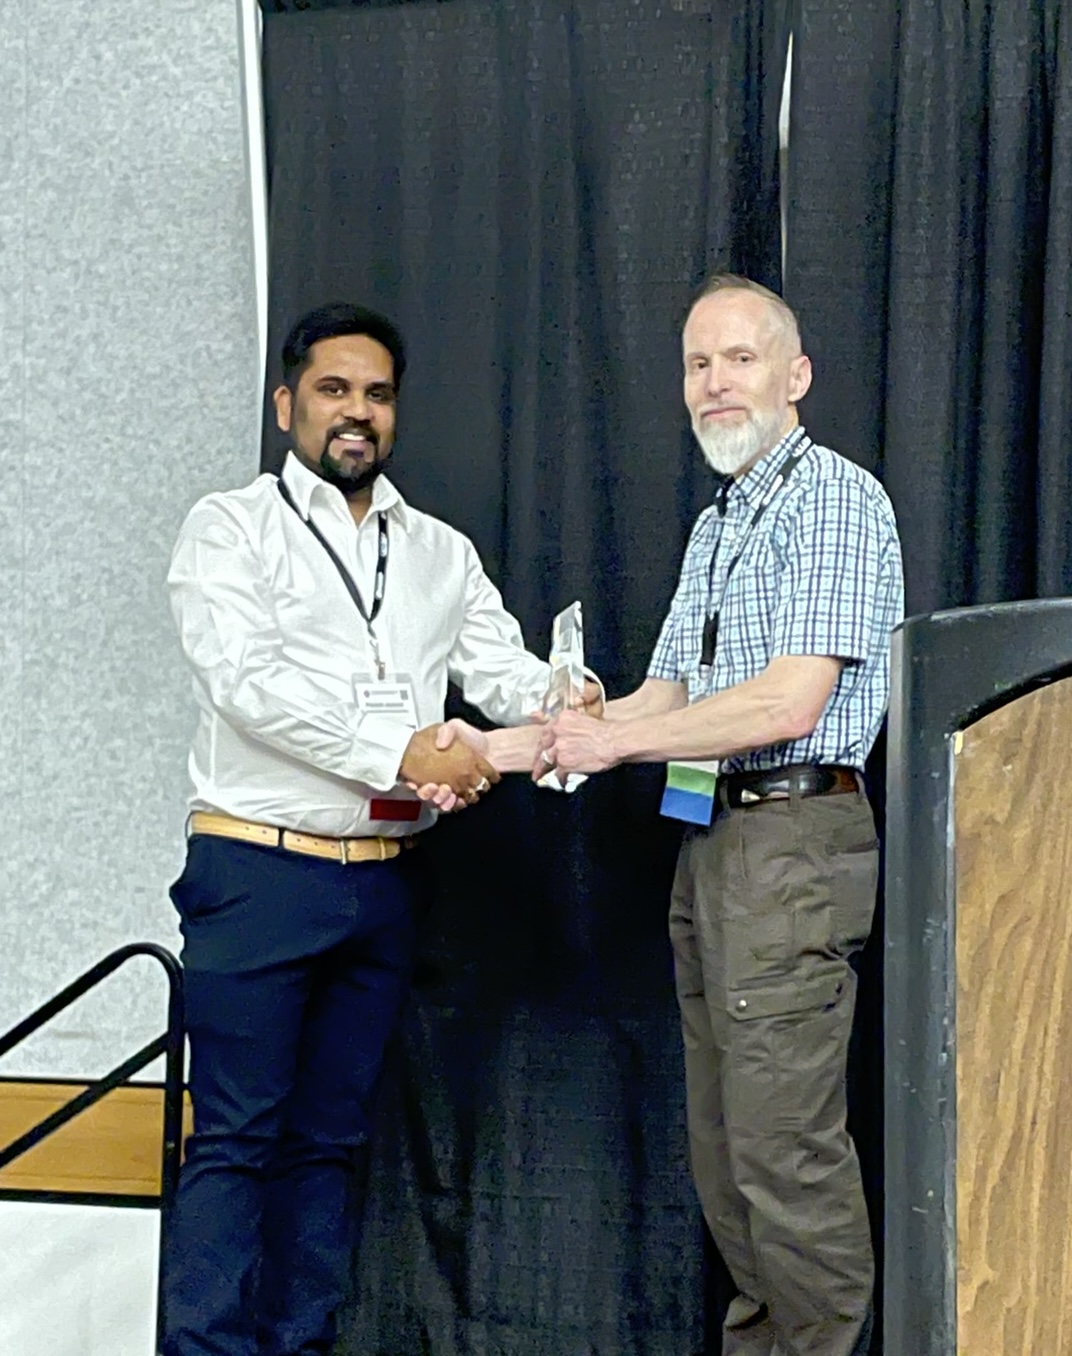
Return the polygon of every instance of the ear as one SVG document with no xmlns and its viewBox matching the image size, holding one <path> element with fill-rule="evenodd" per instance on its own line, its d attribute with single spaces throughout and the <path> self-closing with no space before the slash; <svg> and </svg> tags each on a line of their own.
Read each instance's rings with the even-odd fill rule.
<svg viewBox="0 0 1072 1356">
<path fill-rule="evenodd" d="M 291 427 L 293 404 L 293 398 L 290 389 L 285 385 L 281 385 L 273 392 L 273 400 L 276 413 L 277 425 L 282 432 L 289 432 Z"/>
<path fill-rule="evenodd" d="M 812 369 L 810 359 L 805 355 L 800 355 L 792 360 L 790 368 L 789 395 L 789 401 L 794 404 L 804 396 L 810 387 L 812 379 Z"/>
</svg>

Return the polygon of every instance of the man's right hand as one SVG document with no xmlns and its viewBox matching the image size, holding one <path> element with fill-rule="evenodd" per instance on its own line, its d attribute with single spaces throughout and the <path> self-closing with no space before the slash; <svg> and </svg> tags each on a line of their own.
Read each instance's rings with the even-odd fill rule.
<svg viewBox="0 0 1072 1356">
<path fill-rule="evenodd" d="M 441 726 L 430 726 L 414 733 L 403 755 L 399 773 L 400 779 L 415 787 L 434 785 L 449 788 L 454 795 L 469 805 L 500 780 L 500 774 L 484 756 L 460 739 L 456 739 L 444 749 L 436 742 Z"/>
</svg>

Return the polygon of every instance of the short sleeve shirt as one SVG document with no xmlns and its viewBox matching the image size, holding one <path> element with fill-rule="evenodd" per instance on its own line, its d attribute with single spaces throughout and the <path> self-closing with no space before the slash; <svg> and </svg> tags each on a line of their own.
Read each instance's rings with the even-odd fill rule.
<svg viewBox="0 0 1072 1356">
<path fill-rule="evenodd" d="M 774 658 L 793 655 L 834 657 L 844 661 L 837 685 L 814 731 L 804 739 L 758 749 L 724 761 L 724 770 L 760 770 L 798 763 L 834 763 L 861 768 L 878 732 L 888 704 L 890 636 L 903 617 L 903 570 L 895 517 L 887 495 L 872 474 L 832 450 L 811 443 L 803 429 L 796 428 L 743 478 L 730 483 L 723 513 L 716 504 L 701 513 L 690 536 L 678 585 L 648 668 L 650 677 L 686 683 L 690 703 L 758 676 Z M 716 611 L 719 616 L 717 647 L 711 665 L 701 663 L 704 624 Z M 785 465 L 799 456 L 788 477 L 778 484 Z"/>
</svg>

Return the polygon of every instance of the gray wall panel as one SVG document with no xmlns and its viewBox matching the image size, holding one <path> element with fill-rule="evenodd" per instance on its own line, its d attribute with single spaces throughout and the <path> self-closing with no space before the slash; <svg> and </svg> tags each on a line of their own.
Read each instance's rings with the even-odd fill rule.
<svg viewBox="0 0 1072 1356">
<path fill-rule="evenodd" d="M 6 235 L 7 215 L 13 208 L 15 217 L 20 216 L 21 189 L 27 152 L 25 134 L 27 27 L 26 11 L 29 0 L 4 0 L 0 17 L 0 68 L 4 78 L 0 82 L 0 212 Z"/>
<path fill-rule="evenodd" d="M 0 370 L 2 481 L 22 499 L 22 519 L 0 507 L 1 646 L 0 709 L 11 715 L 0 737 L 0 784 L 11 812 L 0 829 L 5 865 L 0 886 L 0 1027 L 5 1027 L 115 945 L 133 939 L 178 941 L 166 889 L 181 864 L 185 755 L 194 715 L 167 608 L 164 581 L 171 544 L 188 506 L 204 491 L 246 482 L 258 467 L 259 374 L 250 203 L 242 109 L 236 1 L 36 0 L 19 10 L 25 45 L 0 36 L 0 85 L 6 103 L 23 70 L 24 137 L 13 151 L 0 141 L 0 169 L 12 186 L 0 202 L 15 227 L 0 249 L 5 346 L 22 354 L 22 371 Z M 0 1072 L 82 1076 L 116 1061 L 160 1026 L 163 999 L 153 971 L 141 963 L 128 983 L 115 982 L 0 1067 Z"/>
<path fill-rule="evenodd" d="M 24 496 L 23 353 L 25 334 L 24 275 L 24 241 L 26 137 L 26 7 L 23 0 L 5 6 L 0 31 L 0 345 L 5 359 L 0 364 L 0 807 L 0 864 L 0 1004 L 0 1026 L 5 1014 L 11 1014 L 9 996 L 15 993 L 25 961 L 22 949 L 26 944 L 21 897 L 23 718 L 21 699 L 23 662 Z"/>
</svg>

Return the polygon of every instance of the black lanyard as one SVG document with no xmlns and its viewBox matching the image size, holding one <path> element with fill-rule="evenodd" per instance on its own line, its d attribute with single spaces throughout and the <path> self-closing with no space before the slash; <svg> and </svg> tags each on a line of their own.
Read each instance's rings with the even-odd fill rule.
<svg viewBox="0 0 1072 1356">
<path fill-rule="evenodd" d="M 703 668 L 713 665 L 718 636 L 720 614 L 733 573 L 742 555 L 751 533 L 776 495 L 784 486 L 812 445 L 811 440 L 805 435 L 782 463 L 771 485 L 758 506 L 740 539 L 737 549 L 728 566 L 717 606 L 706 618 L 703 630 L 700 664 Z M 716 544 L 709 567 L 708 575 L 707 606 L 710 607 L 718 549 Z"/>
<path fill-rule="evenodd" d="M 385 676 L 384 665 L 380 656 L 378 643 L 372 624 L 378 616 L 382 606 L 385 589 L 389 548 L 387 515 L 381 511 L 378 515 L 378 546 L 372 605 L 371 610 L 367 609 L 360 592 L 350 573 L 330 543 L 311 518 L 303 517 L 284 481 L 280 476 L 277 480 L 277 487 L 286 502 L 319 542 L 332 561 L 353 601 L 366 625 L 373 650 L 377 668 L 377 676 L 381 681 Z"/>
</svg>

